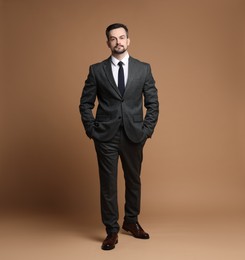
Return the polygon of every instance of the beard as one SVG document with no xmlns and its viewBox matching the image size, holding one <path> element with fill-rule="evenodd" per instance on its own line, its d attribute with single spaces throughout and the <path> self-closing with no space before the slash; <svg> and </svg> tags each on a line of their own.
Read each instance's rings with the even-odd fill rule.
<svg viewBox="0 0 245 260">
<path fill-rule="evenodd" d="M 115 54 L 122 54 L 127 51 L 127 47 L 126 49 L 125 47 L 121 45 L 118 45 L 114 47 L 113 52 Z M 116 49 L 119 47 L 122 47 L 120 49 Z"/>
</svg>

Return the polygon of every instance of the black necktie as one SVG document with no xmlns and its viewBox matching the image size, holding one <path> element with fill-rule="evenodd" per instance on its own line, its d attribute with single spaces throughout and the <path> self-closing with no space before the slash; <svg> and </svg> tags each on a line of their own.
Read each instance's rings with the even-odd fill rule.
<svg viewBox="0 0 245 260">
<path fill-rule="evenodd" d="M 123 63 L 121 61 L 117 64 L 119 65 L 118 78 L 118 88 L 122 96 L 123 96 L 125 89 L 124 76 Z"/>
</svg>

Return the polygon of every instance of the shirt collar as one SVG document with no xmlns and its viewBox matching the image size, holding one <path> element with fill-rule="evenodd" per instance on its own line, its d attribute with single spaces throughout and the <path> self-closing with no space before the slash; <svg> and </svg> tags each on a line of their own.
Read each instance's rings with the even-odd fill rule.
<svg viewBox="0 0 245 260">
<path fill-rule="evenodd" d="M 118 65 L 118 61 L 119 62 L 121 61 L 119 60 L 113 56 L 111 56 L 111 61 L 113 64 L 113 65 L 117 66 Z M 128 62 L 129 56 L 128 52 L 122 60 L 121 60 L 125 66 Z"/>
</svg>

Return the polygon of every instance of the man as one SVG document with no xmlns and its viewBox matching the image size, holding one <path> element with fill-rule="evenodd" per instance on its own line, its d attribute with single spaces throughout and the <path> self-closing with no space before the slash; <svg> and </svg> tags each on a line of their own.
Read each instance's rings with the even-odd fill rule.
<svg viewBox="0 0 245 260">
<path fill-rule="evenodd" d="M 131 233 L 134 237 L 142 239 L 149 239 L 149 234 L 145 232 L 138 222 L 138 216 L 140 212 L 140 202 L 141 188 L 140 175 L 143 156 L 143 147 L 147 138 L 151 137 L 158 119 L 159 107 L 157 92 L 149 64 L 141 62 L 129 56 L 127 49 L 130 43 L 128 36 L 128 28 L 123 24 L 112 24 L 106 28 L 107 44 L 111 51 L 111 56 L 104 61 L 90 66 L 88 77 L 85 83 L 80 102 L 80 111 L 83 124 L 87 135 L 94 140 L 97 156 L 99 168 L 101 208 L 102 220 L 106 228 L 107 236 L 102 245 L 102 250 L 108 250 L 113 249 L 118 242 L 118 234 L 119 230 L 118 217 L 117 190 L 117 170 L 119 156 L 122 163 L 126 187 L 125 196 L 125 211 L 124 222 L 122 228 Z M 92 112 L 97 97 L 98 105 L 95 119 Z M 143 117 L 143 103 L 146 109 L 146 113 Z"/>
</svg>

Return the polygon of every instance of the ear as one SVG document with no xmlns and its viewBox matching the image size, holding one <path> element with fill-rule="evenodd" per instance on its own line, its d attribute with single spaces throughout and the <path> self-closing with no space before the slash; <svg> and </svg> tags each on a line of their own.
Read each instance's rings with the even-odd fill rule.
<svg viewBox="0 0 245 260">
<path fill-rule="evenodd" d="M 110 48 L 110 44 L 108 40 L 106 43 L 109 48 Z"/>
<path fill-rule="evenodd" d="M 127 44 L 129 47 L 130 43 L 130 38 L 127 38 Z"/>
</svg>

